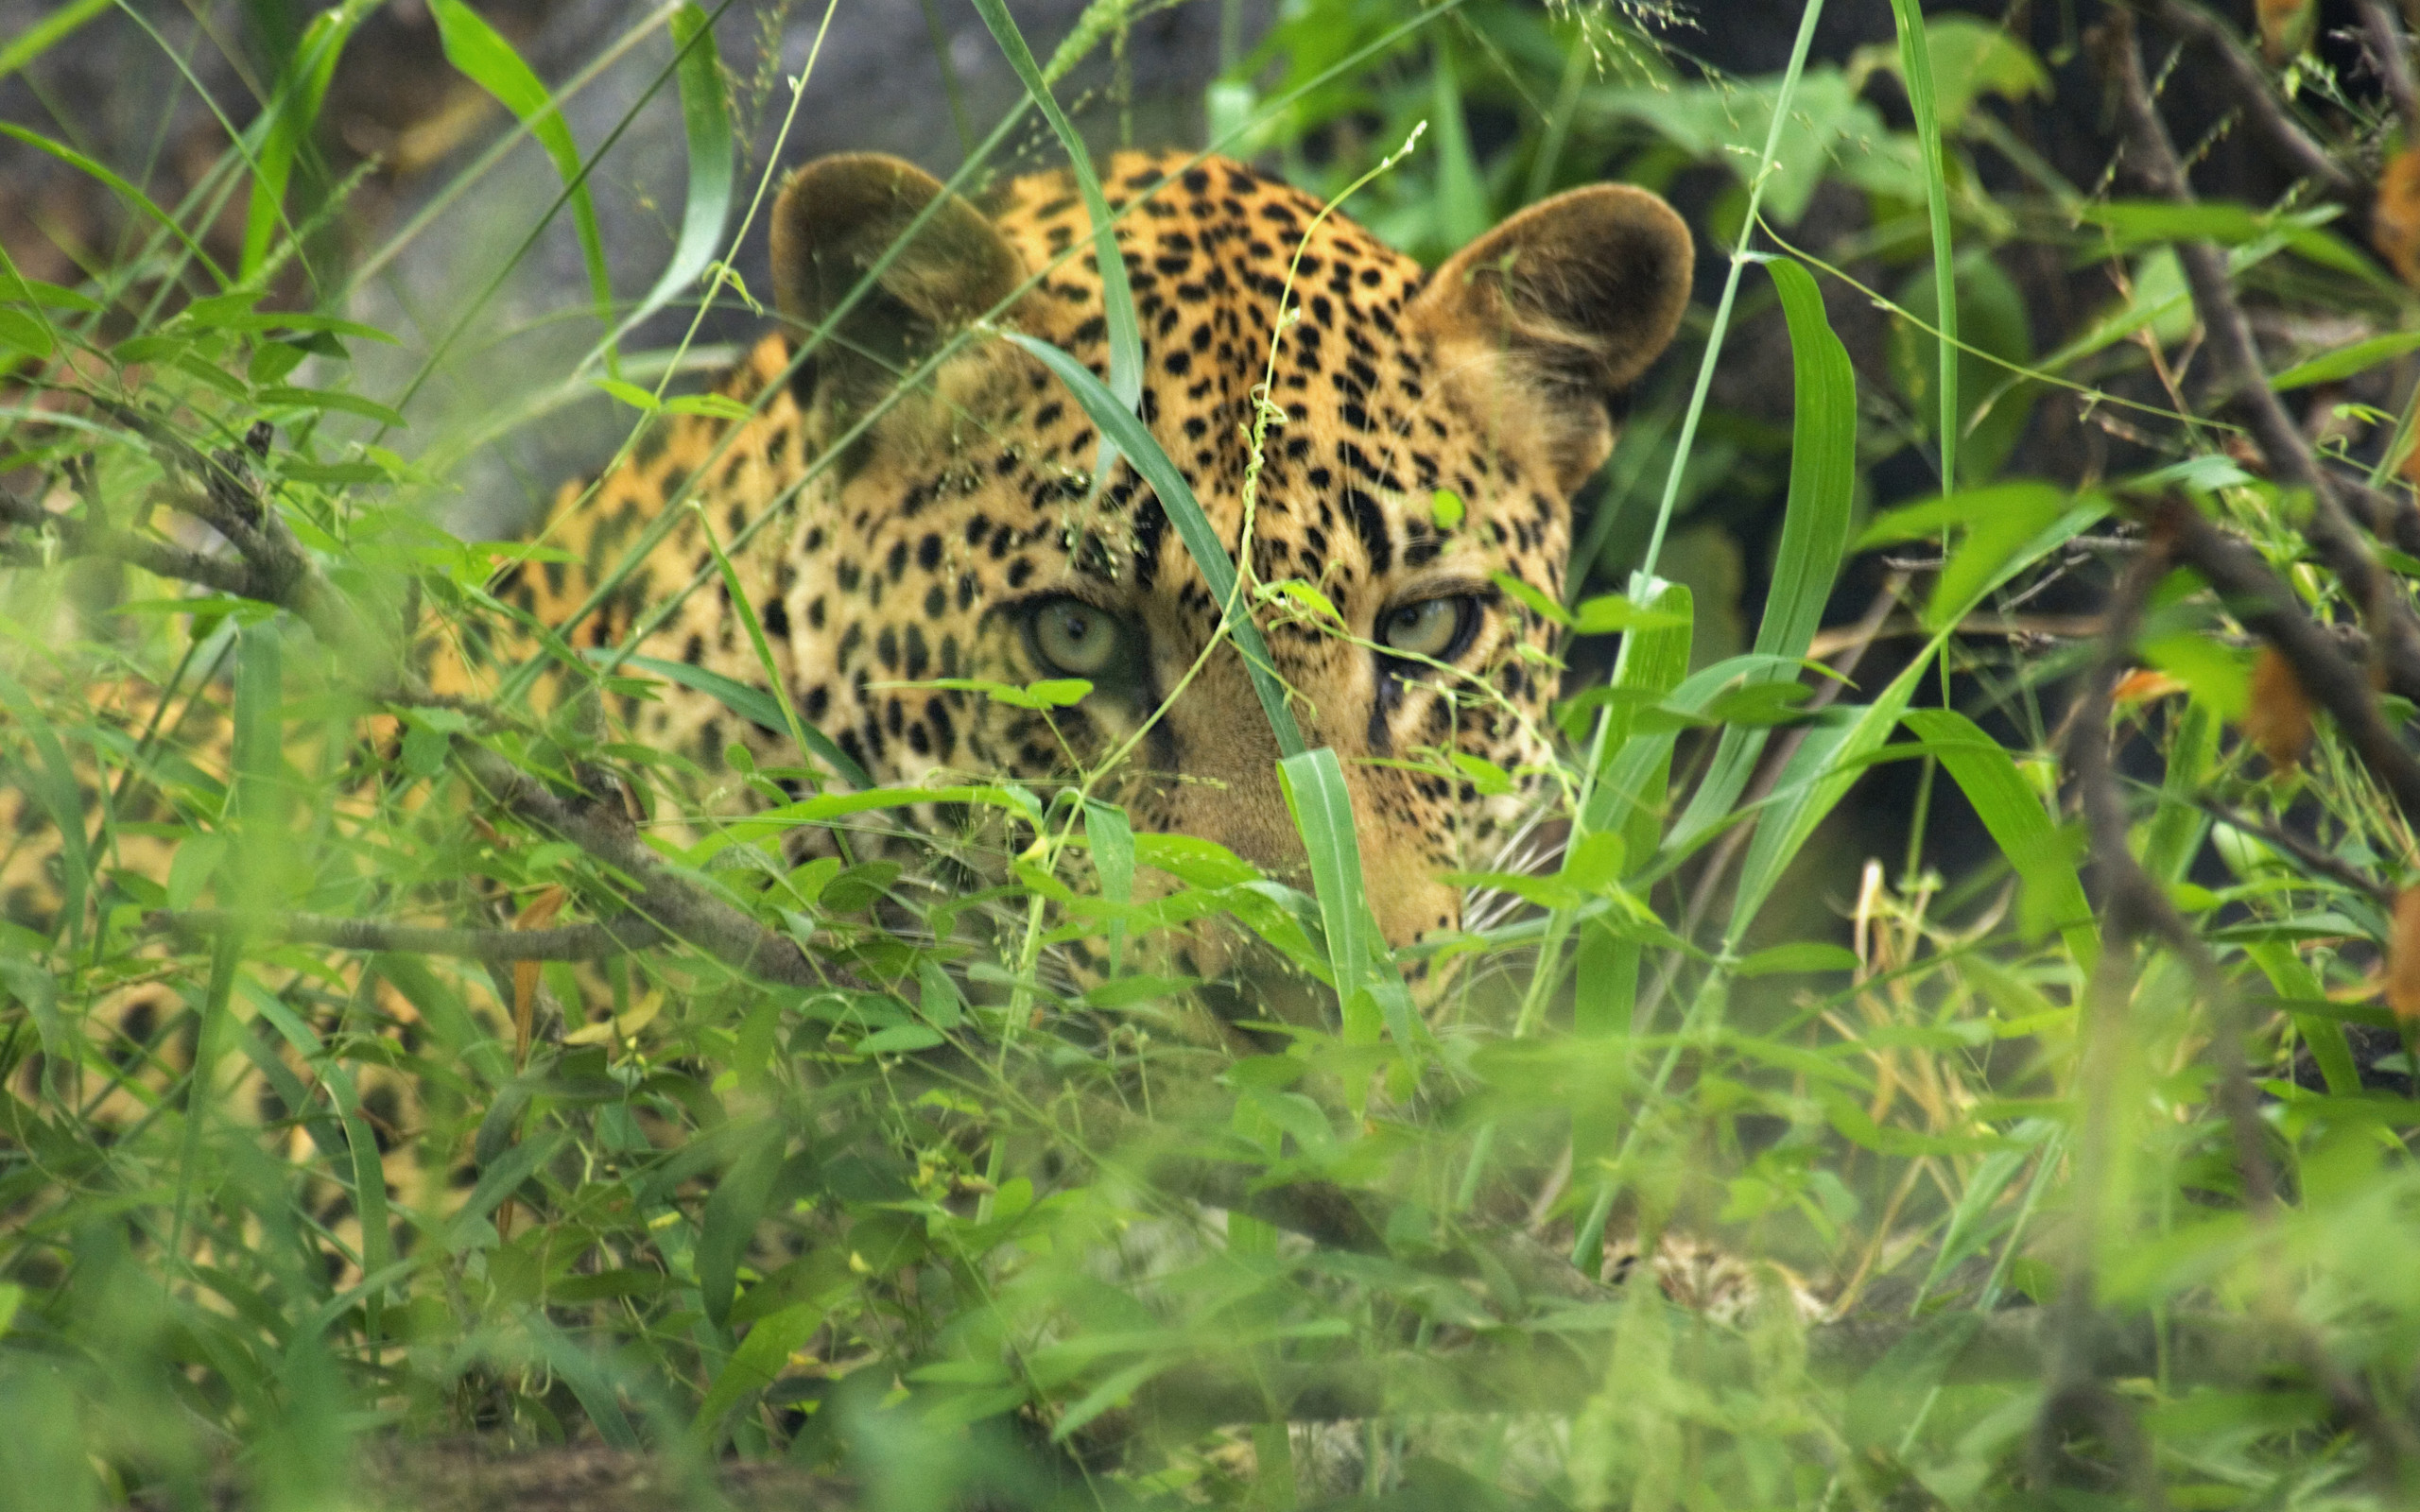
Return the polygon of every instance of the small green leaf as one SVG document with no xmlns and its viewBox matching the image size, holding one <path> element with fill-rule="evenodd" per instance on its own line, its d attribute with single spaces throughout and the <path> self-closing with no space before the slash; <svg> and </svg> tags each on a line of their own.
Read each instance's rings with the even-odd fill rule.
<svg viewBox="0 0 2420 1512">
<path fill-rule="evenodd" d="M 43 321 L 19 310 L 0 308 L 0 347 L 27 353 L 39 360 L 46 360 L 54 354 L 57 343 Z"/>
<path fill-rule="evenodd" d="M 902 1024 L 874 1032 L 861 1040 L 856 1047 L 856 1053 L 865 1056 L 907 1054 L 937 1047 L 944 1042 L 943 1036 L 935 1029 L 920 1024 Z"/>
<path fill-rule="evenodd" d="M 753 419 L 756 413 L 748 405 L 721 393 L 703 393 L 677 397 L 664 403 L 661 408 L 669 413 L 701 416 L 743 422 Z"/>
<path fill-rule="evenodd" d="M 374 421 L 384 426 L 396 429 L 408 429 L 408 422 L 393 409 L 359 396 L 338 391 L 278 386 L 262 389 L 256 397 L 263 404 L 349 413 Z"/>
<path fill-rule="evenodd" d="M 1578 605 L 1573 614 L 1573 627 L 1581 635 L 1671 628 L 1688 622 L 1668 611 L 1643 609 L 1622 594 L 1608 594 L 1590 598 Z"/>
<path fill-rule="evenodd" d="M 601 377 L 589 380 L 593 386 L 623 403 L 647 413 L 653 413 L 664 406 L 652 392 L 637 385 L 619 379 Z"/>
<path fill-rule="evenodd" d="M 1576 626 L 1577 620 L 1572 612 L 1539 590 L 1509 572 L 1497 572 L 1491 575 L 1491 581 L 1498 588 L 1551 623 L 1568 628 Z"/>
<path fill-rule="evenodd" d="M 1465 518 L 1466 508 L 1464 502 L 1458 493 L 1449 489 L 1439 489 L 1433 493 L 1431 501 L 1431 516 L 1433 524 L 1441 531 L 1450 531 L 1458 527 Z"/>
</svg>

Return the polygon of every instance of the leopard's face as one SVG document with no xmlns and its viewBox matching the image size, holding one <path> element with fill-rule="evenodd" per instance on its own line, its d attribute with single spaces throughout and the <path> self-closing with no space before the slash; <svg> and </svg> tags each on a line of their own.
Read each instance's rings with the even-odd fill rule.
<svg viewBox="0 0 2420 1512">
<path fill-rule="evenodd" d="M 1603 185 L 1530 210 L 1431 274 L 1301 193 L 1233 163 L 1123 155 L 1108 176 L 1145 348 L 1142 416 L 1253 582 L 1311 586 L 1254 605 L 1307 742 L 1335 747 L 1348 775 L 1370 895 L 1392 944 L 1458 926 L 1460 891 L 1441 874 L 1490 860 L 1539 779 L 1555 627 L 1496 585 L 1501 574 L 1559 598 L 1571 541 L 1571 498 L 1612 444 L 1607 402 L 1664 347 L 1686 298 L 1691 243 L 1676 216 L 1651 195 Z M 998 324 L 1053 342 L 1105 374 L 1109 351 L 1086 212 L 1063 176 L 1019 180 L 981 212 L 895 159 L 829 158 L 793 176 L 776 215 L 774 262 L 792 332 L 817 328 L 922 211 L 932 213 L 758 424 L 799 429 L 804 446 L 743 445 L 750 468 L 840 450 L 743 565 L 799 712 L 882 782 L 925 782 L 962 773 L 1051 781 L 1109 769 L 1095 791 L 1127 804 L 1139 829 L 1201 835 L 1282 876 L 1303 857 L 1274 771 L 1279 749 L 1210 592 L 1162 504 L 1123 462 L 1094 490 L 1098 433 L 1071 393 L 1034 358 L 969 320 L 999 306 Z M 703 593 L 658 637 L 693 661 L 749 653 L 730 633 L 728 608 Z M 935 679 L 1017 684 L 1063 678 L 1093 684 L 1072 707 L 1028 710 Z M 1481 793 L 1457 753 L 1513 775 L 1512 792 Z M 956 334 L 965 337 L 906 392 L 897 378 Z M 659 713 L 658 738 L 683 739 L 677 713 Z"/>
</svg>

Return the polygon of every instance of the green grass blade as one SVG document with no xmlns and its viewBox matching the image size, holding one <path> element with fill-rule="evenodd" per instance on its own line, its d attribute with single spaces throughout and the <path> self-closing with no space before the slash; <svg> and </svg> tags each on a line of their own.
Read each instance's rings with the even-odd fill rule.
<svg viewBox="0 0 2420 1512">
<path fill-rule="evenodd" d="M 757 612 L 736 571 L 715 534 L 701 503 L 692 502 L 700 528 L 730 596 L 733 610 L 741 619 L 782 718 L 782 727 L 789 732 L 794 747 L 803 753 L 810 749 L 805 734 L 805 726 L 796 710 L 782 671 L 772 654 Z"/>
<path fill-rule="evenodd" d="M 1957 290 L 1943 146 L 1928 42 L 1918 0 L 1893 0 L 1904 79 L 1925 168 L 1927 198 L 1932 244 L 1939 329 L 1940 440 L 1941 472 L 1945 492 L 1958 489 L 1957 446 L 1962 421 L 1957 387 L 1959 348 Z"/>
<path fill-rule="evenodd" d="M 1492 224 L 1482 178 L 1470 141 L 1453 51 L 1443 37 L 1432 38 L 1433 99 L 1431 109 L 1437 145 L 1436 222 L 1440 243 L 1448 248 L 1465 247 L 1486 232 Z"/>
<path fill-rule="evenodd" d="M 700 277 L 715 258 L 730 211 L 735 192 L 735 143 L 710 18 L 695 4 L 685 4 L 671 17 L 670 31 L 677 48 L 676 79 L 687 152 L 688 178 L 682 226 L 671 259 L 657 282 L 622 320 L 614 337 L 614 342 Z"/>
<path fill-rule="evenodd" d="M 1652 576 L 1674 508 L 1736 301 L 1742 271 L 1749 258 L 1748 237 L 1755 224 L 1765 186 L 1771 179 L 1823 8 L 1823 0 L 1806 0 L 1792 51 L 1778 89 L 1768 137 L 1750 188 L 1739 247 L 1734 250 L 1678 439 L 1640 573 Z"/>
<path fill-rule="evenodd" d="M 771 695 L 710 671 L 673 661 L 637 655 L 622 655 L 597 648 L 582 653 L 593 664 L 633 667 L 711 696 L 744 718 L 768 730 L 782 730 L 786 726 L 784 705 Z M 875 786 L 870 776 L 815 727 L 802 724 L 795 728 L 805 747 L 862 791 Z"/>
<path fill-rule="evenodd" d="M 1102 282 L 1110 349 L 1109 391 L 1130 414 L 1139 405 L 1142 388 L 1142 352 L 1139 327 L 1122 256 L 1117 246 L 1112 214 L 1083 143 L 1056 101 L 1028 47 L 1011 18 L 1004 0 L 975 0 L 976 8 L 1015 72 L 1032 103 L 1041 111 L 1064 147 L 1087 209 L 1093 230 L 1096 258 Z M 1096 470 L 1096 488 L 1115 465 L 1115 455 L 1105 449 Z M 1103 426 L 1104 448 L 1112 441 Z"/>
<path fill-rule="evenodd" d="M 1031 353 L 1062 380 L 1103 434 L 1113 439 L 1154 491 L 1224 612 L 1224 624 L 1244 662 L 1284 757 L 1297 756 L 1307 749 L 1261 632 L 1241 603 L 1235 564 L 1183 476 L 1141 421 L 1085 366 L 1054 345 L 1011 331 L 1003 337 Z"/>
<path fill-rule="evenodd" d="M 1085 803 L 1085 830 L 1102 898 L 1114 903 L 1125 904 L 1132 902 L 1137 854 L 1130 818 L 1121 807 L 1089 799 Z M 1111 974 L 1115 976 L 1121 967 L 1126 927 L 1124 919 L 1113 919 L 1107 930 Z"/>
<path fill-rule="evenodd" d="M 568 190 L 575 223 L 600 322 L 610 331 L 614 325 L 612 286 L 593 202 L 587 184 L 579 146 L 545 85 L 506 39 L 460 0 L 431 0 L 431 12 L 438 25 L 441 47 L 450 65 L 488 92 L 528 127 L 554 163 Z M 608 368 L 615 366 L 609 350 Z"/>
<path fill-rule="evenodd" d="M 1376 1004 L 1365 985 L 1373 939 L 1357 844 L 1357 829 L 1340 763 L 1332 747 L 1324 747 L 1286 757 L 1278 765 L 1281 787 L 1289 812 L 1305 845 L 1342 1017 L 1343 1035 L 1348 1043 L 1371 1043 L 1378 1040 L 1380 1024 Z"/>
<path fill-rule="evenodd" d="M 2010 756 L 1965 715 L 1948 708 L 1910 710 L 1902 720 L 1953 777 L 2024 885 L 2023 923 L 2028 936 L 2039 936 L 2045 927 L 2057 929 L 2084 974 L 2089 974 L 2098 954 L 2098 927 L 2067 844 L 2042 806 L 2040 796 L 2023 778 Z"/>
<path fill-rule="evenodd" d="M 21 70 L 60 41 L 113 4 L 113 0 L 72 0 L 0 48 L 0 78 L 4 78 Z"/>
<path fill-rule="evenodd" d="M 89 156 L 14 123 L 0 120 L 0 134 L 26 144 L 96 180 L 134 209 L 157 223 L 176 239 L 223 290 L 231 284 L 227 274 L 202 249 L 195 238 L 132 183 Z"/>
<path fill-rule="evenodd" d="M 1793 260 L 1777 257 L 1767 264 L 1782 301 L 1792 349 L 1795 407 L 1789 480 L 1783 533 L 1774 556 L 1774 576 L 1754 651 L 1794 660 L 1804 656 L 1822 619 L 1849 536 L 1856 483 L 1857 402 L 1855 371 L 1844 347 L 1828 324 L 1819 288 L 1810 273 Z M 1668 843 L 1678 848 L 1729 816 L 1767 742 L 1769 730 L 1726 727 L 1708 770 Z M 1778 670 L 1751 680 L 1771 681 L 1789 675 Z"/>
<path fill-rule="evenodd" d="M 1766 815 L 1751 843 L 1725 936 L 1725 950 L 1736 949 L 1792 858 L 1863 770 L 1866 758 L 1878 749 L 1904 714 L 1916 683 L 1960 622 L 2008 577 L 2097 522 L 2106 511 L 2106 503 L 2088 496 L 2026 541 L 1940 620 L 1943 627 L 1890 685 L 1846 727 L 1816 728 L 1782 774 L 1772 813 Z"/>
<path fill-rule="evenodd" d="M 60 868 L 62 936 L 71 952 L 80 937 L 86 900 L 93 874 L 76 767 L 53 726 L 43 715 L 27 690 L 0 669 L 0 703 L 34 746 L 35 764 L 23 771 L 19 783 L 48 816 L 60 839 Z"/>
<path fill-rule="evenodd" d="M 261 273 L 279 227 L 285 222 L 285 198 L 296 157 L 307 146 L 345 43 L 372 7 L 363 0 L 352 0 L 314 17 L 280 75 L 270 105 L 253 129 L 257 136 L 254 177 L 238 274 L 238 284 L 249 283 Z"/>
</svg>

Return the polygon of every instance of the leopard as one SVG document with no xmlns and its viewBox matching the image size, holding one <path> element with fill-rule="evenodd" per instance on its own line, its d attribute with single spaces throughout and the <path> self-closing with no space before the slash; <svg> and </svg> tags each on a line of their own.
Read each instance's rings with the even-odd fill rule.
<svg viewBox="0 0 2420 1512">
<path fill-rule="evenodd" d="M 1489 863 L 1539 808 L 1537 786 L 1552 764 L 1561 603 L 1572 583 L 1575 499 L 1612 452 L 1629 392 L 1675 336 L 1693 284 L 1694 238 L 1664 198 L 1634 185 L 1595 183 L 1526 207 L 1429 269 L 1316 197 L 1250 164 L 1218 156 L 1121 151 L 1102 163 L 1099 198 L 1140 340 L 1134 413 L 1254 593 L 1222 601 L 1160 495 L 1031 344 L 1052 346 L 1105 384 L 1118 375 L 1096 206 L 1070 170 L 1027 175 L 966 195 L 897 157 L 826 156 L 787 176 L 769 217 L 773 325 L 710 390 L 721 403 L 667 409 L 629 455 L 596 477 L 566 481 L 534 538 L 545 546 L 494 584 L 521 625 L 431 647 L 427 681 L 448 698 L 516 697 L 510 672 L 548 641 L 558 666 L 529 697 L 550 716 L 577 707 L 618 739 L 681 756 L 709 782 L 744 763 L 800 770 L 805 759 L 787 722 L 737 712 L 706 679 L 769 695 L 814 737 L 835 782 L 930 792 L 962 782 L 1088 782 L 1141 833 L 1197 837 L 1271 877 L 1300 880 L 1308 861 L 1277 771 L 1281 747 L 1229 617 L 1251 614 L 1305 745 L 1337 752 L 1375 929 L 1416 985 L 1432 973 L 1418 949 L 1461 928 L 1464 872 Z M 60 913 L 54 854 L 22 841 L 0 863 L 0 892 L 13 919 L 43 929 Z M 695 670 L 692 681 L 577 683 L 559 665 L 580 655 Z M 1173 944 L 1184 974 L 1206 982 L 1233 967 L 1223 935 L 1197 930 Z M 29 795 L 0 788 L 0 833 L 27 835 L 42 820 Z M 965 815 L 928 801 L 911 818 L 938 833 Z M 995 696 L 1041 683 L 1081 691 L 1054 702 Z M 156 986 L 136 1040 L 174 1008 Z M 798 852 L 843 843 L 833 828 L 801 833 Z M 390 1096 L 381 1126 L 409 1117 Z"/>
<path fill-rule="evenodd" d="M 1112 342 L 1090 210 L 1068 173 L 1018 177 L 977 204 L 900 159 L 859 154 L 821 159 L 788 179 L 771 217 L 773 286 L 781 320 L 724 388 L 752 418 L 685 417 L 650 453 L 562 499 L 562 541 L 581 561 L 522 572 L 504 595 L 533 622 L 563 627 L 619 557 L 678 507 L 696 502 L 570 638 L 602 651 L 683 582 L 715 580 L 713 532 L 752 542 L 730 558 L 796 713 L 876 783 L 927 788 L 972 777 L 1061 783 L 1131 752 L 1094 791 L 1125 806 L 1136 830 L 1208 839 L 1270 875 L 1299 876 L 1305 850 L 1276 774 L 1281 747 L 1201 568 L 1130 458 L 1097 479 L 1101 433 L 1077 397 L 1005 331 L 1051 344 L 1106 379 Z M 1459 929 L 1463 893 L 1450 877 L 1484 865 L 1529 813 L 1549 760 L 1559 622 L 1538 605 L 1566 591 L 1576 493 L 1609 455 L 1624 394 L 1670 340 L 1689 296 L 1694 243 L 1662 198 L 1628 184 L 1578 188 L 1519 212 L 1431 271 L 1284 180 L 1227 158 L 1119 153 L 1101 175 L 1142 348 L 1139 416 L 1250 582 L 1307 584 L 1318 611 L 1269 617 L 1265 642 L 1308 747 L 1336 750 L 1353 806 L 1366 894 L 1387 944 L 1410 948 Z M 738 719 L 713 698 L 624 695 L 614 713 L 633 737 L 717 770 L 735 738 L 761 764 L 795 758 L 786 730 Z M 641 653 L 761 687 L 766 665 L 721 585 L 688 596 L 637 643 Z M 1090 685 L 1073 705 L 1034 709 L 978 687 L 1069 680 Z"/>
</svg>

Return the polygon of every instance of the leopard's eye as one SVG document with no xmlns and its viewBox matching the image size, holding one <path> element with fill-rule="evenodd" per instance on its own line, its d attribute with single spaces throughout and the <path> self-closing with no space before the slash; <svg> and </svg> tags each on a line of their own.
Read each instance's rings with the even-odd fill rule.
<svg viewBox="0 0 2420 1512">
<path fill-rule="evenodd" d="M 1376 640 L 1388 650 L 1406 656 L 1436 661 L 1448 661 L 1465 647 L 1478 623 L 1478 603 L 1472 595 L 1462 594 L 1416 601 L 1385 611 L 1378 623 Z"/>
<path fill-rule="evenodd" d="M 1124 626 L 1111 613 L 1076 597 L 1061 595 L 1045 600 L 1033 610 L 1028 624 L 1033 649 L 1052 672 L 1073 677 L 1097 678 L 1118 663 L 1125 640 Z"/>
</svg>

